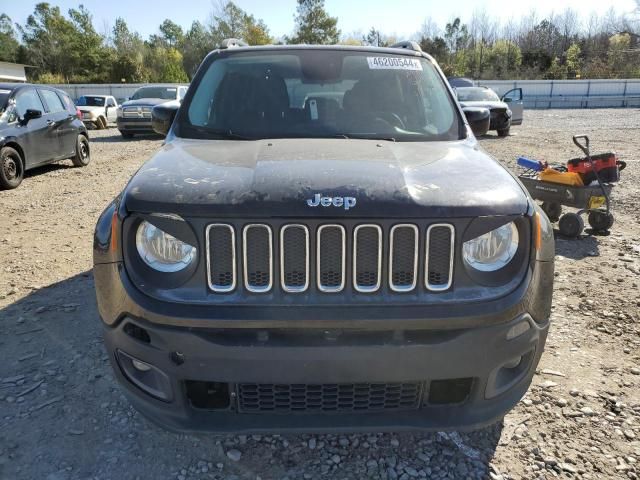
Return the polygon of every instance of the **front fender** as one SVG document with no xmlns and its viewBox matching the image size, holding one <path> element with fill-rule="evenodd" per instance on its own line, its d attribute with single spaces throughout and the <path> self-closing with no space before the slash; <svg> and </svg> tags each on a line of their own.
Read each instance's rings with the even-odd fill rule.
<svg viewBox="0 0 640 480">
<path fill-rule="evenodd" d="M 120 200 L 120 195 L 111 202 L 102 213 L 97 222 L 94 233 L 93 252 L 93 257 L 94 265 L 101 264 L 118 262 L 122 260 L 122 252 L 120 236 L 122 222 L 122 218 L 119 211 Z"/>
<path fill-rule="evenodd" d="M 555 258 L 555 242 L 552 224 L 540 206 L 534 203 L 535 212 L 538 214 L 540 229 L 540 247 L 536 251 L 536 261 L 553 262 Z"/>
</svg>

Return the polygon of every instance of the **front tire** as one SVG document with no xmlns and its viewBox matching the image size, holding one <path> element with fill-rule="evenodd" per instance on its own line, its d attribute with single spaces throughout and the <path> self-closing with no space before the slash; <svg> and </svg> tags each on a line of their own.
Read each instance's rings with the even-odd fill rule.
<svg viewBox="0 0 640 480">
<path fill-rule="evenodd" d="M 90 162 L 90 150 L 88 138 L 85 135 L 81 134 L 77 136 L 76 153 L 74 157 L 72 157 L 73 165 L 77 167 L 82 167 L 87 166 Z"/>
<path fill-rule="evenodd" d="M 499 137 L 504 137 L 509 136 L 510 132 L 510 127 L 505 128 L 507 129 L 499 129 L 498 128 L 497 133 Z"/>
<path fill-rule="evenodd" d="M 597 232 L 606 232 L 613 226 L 614 222 L 614 216 L 610 213 L 603 212 L 599 211 L 591 211 L 588 216 L 588 222 L 591 227 Z"/>
<path fill-rule="evenodd" d="M 17 188 L 22 182 L 24 175 L 24 163 L 19 153 L 14 149 L 10 147 L 5 147 L 0 150 L 0 189 L 4 189 L 8 190 Z"/>
<path fill-rule="evenodd" d="M 99 117 L 97 120 L 96 124 L 96 128 L 99 130 L 102 130 L 107 128 L 107 123 L 105 118 L 103 117 Z"/>
</svg>

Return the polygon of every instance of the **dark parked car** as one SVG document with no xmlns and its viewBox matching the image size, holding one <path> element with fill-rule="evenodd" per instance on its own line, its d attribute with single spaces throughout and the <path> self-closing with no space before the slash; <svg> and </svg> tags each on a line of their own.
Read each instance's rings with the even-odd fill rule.
<svg viewBox="0 0 640 480">
<path fill-rule="evenodd" d="M 149 133 L 154 133 L 151 122 L 151 110 L 156 105 L 172 101 L 179 105 L 179 103 L 185 96 L 188 86 L 171 84 L 169 85 L 153 85 L 141 87 L 134 93 L 130 99 L 121 104 L 117 111 L 117 126 L 121 134 L 125 138 L 132 138 L 134 134 Z"/>
<path fill-rule="evenodd" d="M 526 393 L 543 350 L 549 326 L 554 270 L 554 242 L 550 222 L 510 171 L 479 148 L 470 126 L 436 62 L 412 43 L 396 48 L 297 45 L 220 48 L 206 56 L 181 106 L 154 106 L 154 126 L 167 137 L 163 148 L 137 172 L 97 221 L 94 243 L 94 278 L 106 344 L 116 376 L 135 407 L 151 419 L 174 430 L 253 431 L 326 431 L 472 428 L 500 420 Z M 472 118 L 484 123 L 489 112 L 475 108 Z"/>
<path fill-rule="evenodd" d="M 90 161 L 90 148 L 86 127 L 78 117 L 78 113 L 72 101 L 67 94 L 59 90 L 41 85 L 19 84 L 0 84 L 0 189 L 15 189 L 22 181 L 26 170 L 49 163 L 70 158 L 75 166 L 87 166 Z"/>
<path fill-rule="evenodd" d="M 497 130 L 498 136 L 505 136 L 509 135 L 511 125 L 518 125 L 522 124 L 523 118 L 523 112 L 522 89 L 518 88 L 508 91 L 503 97 L 499 97 L 493 90 L 487 87 L 459 87 L 455 89 L 458 100 L 463 107 L 477 107 L 486 108 L 490 110 L 491 117 L 490 122 L 490 130 Z"/>
</svg>

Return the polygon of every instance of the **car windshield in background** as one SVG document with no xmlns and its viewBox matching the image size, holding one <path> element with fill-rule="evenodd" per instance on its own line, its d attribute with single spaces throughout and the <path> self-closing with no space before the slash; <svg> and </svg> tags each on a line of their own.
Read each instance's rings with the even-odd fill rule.
<svg viewBox="0 0 640 480">
<path fill-rule="evenodd" d="M 495 92 L 489 89 L 472 87 L 474 88 L 457 88 L 456 93 L 459 101 L 463 102 L 466 101 L 500 101 L 500 99 Z"/>
<path fill-rule="evenodd" d="M 131 98 L 131 100 L 146 99 L 163 99 L 172 100 L 177 98 L 177 87 L 144 87 L 139 89 L 135 92 Z"/>
<path fill-rule="evenodd" d="M 405 141 L 446 140 L 459 139 L 461 134 L 460 120 L 442 79 L 430 61 L 422 57 L 358 51 L 303 49 L 284 52 L 259 53 L 251 52 L 233 54 L 210 62 L 194 89 L 193 95 L 178 121 L 177 135 L 190 138 L 236 138 L 241 139 L 317 137 L 322 138 L 363 138 Z"/>
<path fill-rule="evenodd" d="M 105 97 L 95 96 L 83 96 L 78 99 L 76 106 L 95 106 L 100 107 L 105 105 Z"/>
</svg>

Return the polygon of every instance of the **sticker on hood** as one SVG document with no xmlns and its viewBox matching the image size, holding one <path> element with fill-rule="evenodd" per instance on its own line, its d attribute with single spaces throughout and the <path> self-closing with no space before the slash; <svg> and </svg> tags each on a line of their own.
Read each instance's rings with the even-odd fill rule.
<svg viewBox="0 0 640 480">
<path fill-rule="evenodd" d="M 401 57 L 367 57 L 369 69 L 380 69 L 405 70 L 422 71 L 422 66 L 420 60 L 415 58 Z"/>
</svg>

